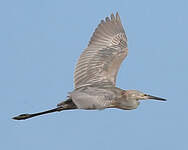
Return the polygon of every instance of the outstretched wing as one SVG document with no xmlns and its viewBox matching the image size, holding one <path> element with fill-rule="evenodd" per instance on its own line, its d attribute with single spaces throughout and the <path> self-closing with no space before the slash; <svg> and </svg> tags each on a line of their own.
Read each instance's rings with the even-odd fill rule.
<svg viewBox="0 0 188 150">
<path fill-rule="evenodd" d="M 106 17 L 105 22 L 103 19 L 96 29 L 91 38 L 87 48 L 84 51 L 81 55 L 76 66 L 76 68 L 74 74 L 74 81 L 75 89 L 83 86 L 97 84 L 105 84 L 113 86 L 115 86 L 117 73 L 122 62 L 127 55 L 128 51 L 127 44 L 127 39 L 119 16 L 117 12 L 115 17 L 114 14 L 111 14 L 111 19 L 108 17 Z"/>
</svg>

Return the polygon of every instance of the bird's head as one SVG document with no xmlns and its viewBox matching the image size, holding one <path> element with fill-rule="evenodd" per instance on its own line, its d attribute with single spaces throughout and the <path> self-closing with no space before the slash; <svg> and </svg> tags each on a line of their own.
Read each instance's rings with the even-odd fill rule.
<svg viewBox="0 0 188 150">
<path fill-rule="evenodd" d="M 157 100 L 166 101 L 166 99 L 154 96 L 149 95 L 139 91 L 135 90 L 126 90 L 125 93 L 128 99 L 143 100 L 148 99 L 152 99 Z"/>
</svg>

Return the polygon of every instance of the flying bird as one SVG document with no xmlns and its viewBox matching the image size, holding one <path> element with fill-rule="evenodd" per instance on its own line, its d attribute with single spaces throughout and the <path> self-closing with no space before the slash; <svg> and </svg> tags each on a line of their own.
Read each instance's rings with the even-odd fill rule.
<svg viewBox="0 0 188 150">
<path fill-rule="evenodd" d="M 106 17 L 104 21 L 103 19 L 95 30 L 91 38 L 87 47 L 83 52 L 80 57 L 76 66 L 74 74 L 74 85 L 75 89 L 69 93 L 67 100 L 59 103 L 56 108 L 41 112 L 37 113 L 29 114 L 22 114 L 12 118 L 18 120 L 22 120 L 41 115 L 54 112 L 59 112 L 59 111 L 75 109 L 96 110 L 100 110 L 108 108 L 116 108 L 126 110 L 130 110 L 135 109 L 140 105 L 140 100 L 153 99 L 157 100 L 166 101 L 166 99 L 149 95 L 139 91 L 135 90 L 124 90 L 116 87 L 116 79 L 118 71 L 122 62 L 126 57 L 128 53 L 127 38 L 118 13 L 115 15 L 112 13 L 110 17 Z"/>
</svg>

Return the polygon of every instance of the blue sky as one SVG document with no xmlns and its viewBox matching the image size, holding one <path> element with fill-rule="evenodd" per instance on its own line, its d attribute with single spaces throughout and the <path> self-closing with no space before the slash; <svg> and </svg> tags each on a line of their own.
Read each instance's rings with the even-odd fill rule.
<svg viewBox="0 0 188 150">
<path fill-rule="evenodd" d="M 1 115 L 0 120 L 1 126 L 0 143 L 0 149 L 34 150 L 39 149 L 51 150 L 52 149 L 80 150 L 87 149 L 93 150 L 100 149 L 105 149 L 112 150 L 116 149 L 143 150 L 153 150 L 166 149 L 175 150 L 179 149 L 184 150 L 188 150 L 188 121 L 187 117 L 188 111 L 187 107 L 188 103 L 187 95 L 188 85 L 188 62 L 187 58 L 188 54 L 188 1 L 184 0 L 160 0 L 156 1 L 146 0 L 125 0 L 103 1 L 98 0 L 92 1 L 37 0 L 28 1 L 22 0 L 8 0 L 4 1 L 0 1 L 0 16 L 1 20 L 0 27 L 0 66 L 1 70 L 0 79 L 0 103 Z M 80 54 L 87 45 L 90 38 L 94 30 L 100 21 L 102 19 L 118 10 L 128 38 L 129 55 L 122 65 L 118 75 L 117 86 L 124 89 L 135 89 L 140 90 L 146 93 L 167 98 L 168 102 L 150 101 L 143 101 L 137 110 L 127 111 L 113 109 L 109 109 L 101 111 L 87 111 L 81 110 L 60 112 L 23 121 L 15 121 L 10 118 L 21 113 L 29 113 L 36 112 L 52 108 L 58 103 L 66 98 L 68 92 L 73 90 L 73 77 L 74 67 Z"/>
</svg>

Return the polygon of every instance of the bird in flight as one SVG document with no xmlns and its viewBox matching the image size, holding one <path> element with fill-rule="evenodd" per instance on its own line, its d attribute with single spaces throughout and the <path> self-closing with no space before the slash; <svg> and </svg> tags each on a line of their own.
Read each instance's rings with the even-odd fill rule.
<svg viewBox="0 0 188 150">
<path fill-rule="evenodd" d="M 75 89 L 69 93 L 67 100 L 59 103 L 56 108 L 41 112 L 37 113 L 29 114 L 22 114 L 12 118 L 18 120 L 22 120 L 41 115 L 54 112 L 59 112 L 59 111 L 75 109 L 96 110 L 100 110 L 108 108 L 116 108 L 126 110 L 130 110 L 135 109 L 140 105 L 140 100 L 153 99 L 157 100 L 166 101 L 166 99 L 149 95 L 139 91 L 135 90 L 124 90 L 116 87 L 116 77 L 119 69 L 122 62 L 128 54 L 127 39 L 126 35 L 121 22 L 120 17 L 118 13 L 115 15 L 112 13 L 110 17 L 106 17 L 104 21 L 103 19 L 95 30 L 91 38 L 87 47 L 83 52 L 80 57 L 76 66 L 74 74 L 74 85 Z"/>
</svg>

